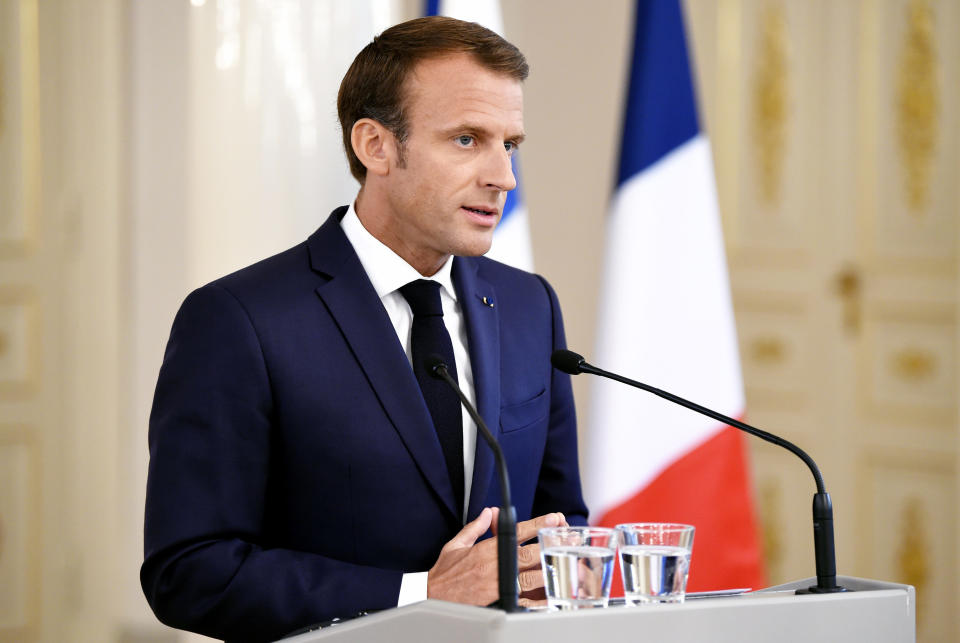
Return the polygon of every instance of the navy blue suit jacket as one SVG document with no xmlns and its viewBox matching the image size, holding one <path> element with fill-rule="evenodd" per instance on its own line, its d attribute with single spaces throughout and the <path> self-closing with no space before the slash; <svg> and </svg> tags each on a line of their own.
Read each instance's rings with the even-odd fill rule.
<svg viewBox="0 0 960 643">
<path fill-rule="evenodd" d="M 336 616 L 396 605 L 402 573 L 429 570 L 444 544 L 461 528 L 442 452 L 412 369 L 384 308 L 338 222 L 346 209 L 341 207 L 303 244 L 193 291 L 177 313 L 161 369 L 150 420 L 150 456 L 142 585 L 155 614 L 166 624 L 220 638 L 251 640 L 276 638 L 297 628 Z M 518 520 L 561 510 L 573 524 L 587 520 L 578 475 L 575 413 L 569 377 L 550 368 L 550 352 L 565 345 L 557 296 L 543 279 L 483 258 L 454 258 L 453 279 L 466 322 L 479 411 L 496 435 L 507 457 Z M 478 438 L 468 517 L 500 502 L 491 450 Z"/>
</svg>

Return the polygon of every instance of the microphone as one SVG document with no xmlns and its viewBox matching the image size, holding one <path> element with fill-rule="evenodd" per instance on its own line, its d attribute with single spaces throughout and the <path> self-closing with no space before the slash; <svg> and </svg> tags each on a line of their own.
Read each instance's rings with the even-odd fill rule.
<svg viewBox="0 0 960 643">
<path fill-rule="evenodd" d="M 586 373 L 608 378 L 646 391 L 677 404 L 789 450 L 803 460 L 811 471 L 815 480 L 817 491 L 813 499 L 813 521 L 817 585 L 798 590 L 797 594 L 816 593 L 831 593 L 848 591 L 836 583 L 836 569 L 832 501 L 825 489 L 821 473 L 812 458 L 801 449 L 787 440 L 657 388 L 598 368 L 586 362 L 580 354 L 564 349 L 558 349 L 551 356 L 551 363 L 556 369 L 572 375 Z"/>
<path fill-rule="evenodd" d="M 518 604 L 518 593 L 517 578 L 518 572 L 516 522 L 516 513 L 512 503 L 508 472 L 502 449 L 475 408 L 466 397 L 441 357 L 431 353 L 424 361 L 427 371 L 433 376 L 446 382 L 457 394 L 462 404 L 478 428 L 480 434 L 493 451 L 498 470 L 501 490 L 501 501 L 497 529 L 499 608 L 508 613 L 522 611 Z"/>
</svg>

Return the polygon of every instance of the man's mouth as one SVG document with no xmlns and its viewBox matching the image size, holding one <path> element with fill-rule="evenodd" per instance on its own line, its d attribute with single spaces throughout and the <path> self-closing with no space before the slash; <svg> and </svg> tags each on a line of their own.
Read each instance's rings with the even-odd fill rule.
<svg viewBox="0 0 960 643">
<path fill-rule="evenodd" d="M 464 209 L 481 215 L 494 216 L 499 212 L 495 209 L 481 206 L 477 207 L 471 206 L 462 206 L 463 210 Z"/>
</svg>

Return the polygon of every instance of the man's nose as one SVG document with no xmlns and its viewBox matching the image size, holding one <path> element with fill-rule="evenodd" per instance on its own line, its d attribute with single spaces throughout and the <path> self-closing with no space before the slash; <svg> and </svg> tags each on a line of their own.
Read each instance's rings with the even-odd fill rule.
<svg viewBox="0 0 960 643">
<path fill-rule="evenodd" d="M 509 191 L 515 188 L 517 184 L 512 165 L 513 156 L 505 149 L 501 149 L 492 151 L 489 159 L 484 182 L 487 187 L 493 187 L 505 192 Z"/>
</svg>

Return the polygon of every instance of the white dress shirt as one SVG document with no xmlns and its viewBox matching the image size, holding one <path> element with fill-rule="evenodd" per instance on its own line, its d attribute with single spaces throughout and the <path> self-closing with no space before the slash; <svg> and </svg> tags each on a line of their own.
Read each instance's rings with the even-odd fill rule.
<svg viewBox="0 0 960 643">
<path fill-rule="evenodd" d="M 471 404 L 475 404 L 474 382 L 468 347 L 465 320 L 454 289 L 451 275 L 452 257 L 448 259 L 436 274 L 426 278 L 363 227 L 352 203 L 341 221 L 341 227 L 352 246 L 383 305 L 411 364 L 411 330 L 413 315 L 411 308 L 398 289 L 416 279 L 430 279 L 439 283 L 444 322 L 451 339 L 459 385 Z M 463 514 L 461 518 L 465 524 L 471 490 L 477 434 L 476 427 L 466 410 L 462 408 L 464 483 Z M 426 572 L 413 574 L 404 574 L 401 588 L 399 606 L 426 598 Z"/>
</svg>

